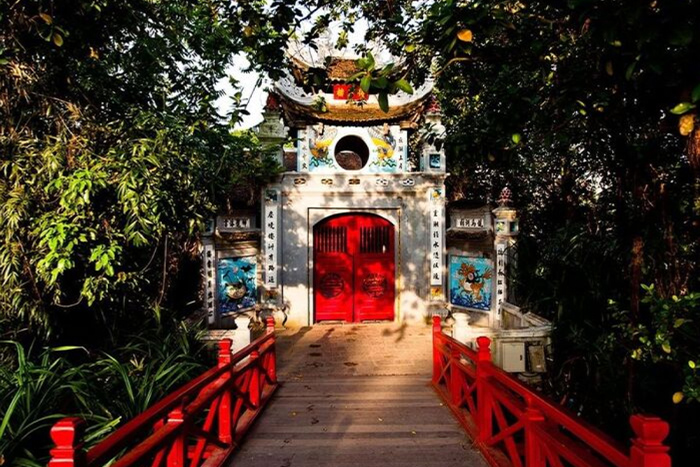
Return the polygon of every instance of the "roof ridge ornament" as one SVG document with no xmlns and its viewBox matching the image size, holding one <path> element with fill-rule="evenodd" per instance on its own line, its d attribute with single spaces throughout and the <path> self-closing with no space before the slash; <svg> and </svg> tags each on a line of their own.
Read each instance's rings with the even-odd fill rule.
<svg viewBox="0 0 700 467">
<path fill-rule="evenodd" d="M 508 186 L 505 186 L 501 191 L 498 201 L 497 201 L 499 206 L 504 207 L 510 206 L 512 203 L 512 192 Z"/>
</svg>

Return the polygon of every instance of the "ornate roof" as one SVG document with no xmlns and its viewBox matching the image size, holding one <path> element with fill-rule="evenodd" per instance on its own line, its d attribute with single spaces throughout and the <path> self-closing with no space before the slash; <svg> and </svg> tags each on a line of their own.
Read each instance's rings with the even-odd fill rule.
<svg viewBox="0 0 700 467">
<path fill-rule="evenodd" d="M 274 92 L 278 97 L 278 101 L 288 121 L 321 121 L 325 123 L 339 123 L 346 122 L 371 124 L 390 121 L 417 120 L 430 104 L 430 98 L 433 85 L 429 80 L 412 94 L 401 92 L 389 96 L 389 109 L 387 113 L 381 110 L 375 95 L 370 95 L 365 101 L 357 102 L 350 102 L 340 99 L 334 99 L 332 93 L 320 93 L 315 95 L 307 92 L 301 87 L 297 85 L 293 77 L 289 75 L 275 83 Z M 334 73 L 348 73 L 351 69 L 348 61 L 354 66 L 354 61 L 342 59 L 337 62 L 337 67 L 332 69 Z"/>
</svg>

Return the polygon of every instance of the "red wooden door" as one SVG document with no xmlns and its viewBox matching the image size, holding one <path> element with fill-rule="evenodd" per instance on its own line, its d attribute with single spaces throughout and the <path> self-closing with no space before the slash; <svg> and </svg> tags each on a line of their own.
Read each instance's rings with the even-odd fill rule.
<svg viewBox="0 0 700 467">
<path fill-rule="evenodd" d="M 394 228 L 391 223 L 380 217 L 368 214 L 336 216 L 317 225 L 314 229 L 314 293 L 316 321 L 331 320 L 342 320 L 350 322 L 358 322 L 366 320 L 394 320 L 395 279 Z"/>
</svg>

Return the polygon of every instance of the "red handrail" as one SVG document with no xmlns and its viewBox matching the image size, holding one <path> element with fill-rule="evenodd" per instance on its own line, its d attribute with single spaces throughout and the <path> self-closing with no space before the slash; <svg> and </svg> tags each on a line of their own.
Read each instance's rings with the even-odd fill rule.
<svg viewBox="0 0 700 467">
<path fill-rule="evenodd" d="M 488 462 L 493 466 L 531 467 L 562 466 L 585 467 L 671 467 L 671 459 L 663 442 L 670 429 L 665 421 L 653 416 L 633 415 L 630 421 L 635 436 L 629 449 L 625 449 L 606 434 L 582 420 L 564 407 L 547 399 L 492 363 L 489 338 L 482 336 L 477 339 L 478 351 L 473 350 L 442 332 L 440 317 L 434 316 L 433 321 L 433 372 L 432 383 L 437 392 L 472 437 Z"/>
<path fill-rule="evenodd" d="M 133 419 L 86 452 L 82 448 L 81 435 L 84 422 L 77 418 L 63 418 L 51 428 L 51 437 L 55 445 L 51 452 L 49 467 L 99 467 L 111 461 L 111 467 L 127 467 L 138 465 L 177 467 L 199 467 L 205 463 L 209 467 L 220 466 L 228 460 L 242 438 L 278 386 L 276 371 L 274 320 L 268 317 L 266 334 L 232 355 L 230 338 L 219 342 L 218 364 L 167 396 Z"/>
</svg>

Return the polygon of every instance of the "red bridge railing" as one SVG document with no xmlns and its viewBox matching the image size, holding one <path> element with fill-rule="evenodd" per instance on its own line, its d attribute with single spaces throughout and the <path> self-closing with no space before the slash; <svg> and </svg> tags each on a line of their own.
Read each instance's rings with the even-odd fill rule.
<svg viewBox="0 0 700 467">
<path fill-rule="evenodd" d="M 547 400 L 492 363 L 489 337 L 477 338 L 478 352 L 442 333 L 440 319 L 436 315 L 433 319 L 433 370 L 432 383 L 438 393 L 453 412 L 492 466 L 507 467 L 671 467 L 671 459 L 663 442 L 669 431 L 669 425 L 658 417 L 634 415 L 629 420 L 635 436 L 630 447 L 625 449 L 601 431 L 589 425 L 560 405 Z"/>
<path fill-rule="evenodd" d="M 112 467 L 142 466 L 193 467 L 215 467 L 223 465 L 238 446 L 241 439 L 277 388 L 274 321 L 268 318 L 266 334 L 234 354 L 231 354 L 231 340 L 225 339 L 219 342 L 218 365 L 178 389 L 126 424 L 86 452 L 82 450 L 81 435 L 83 420 L 76 418 L 65 418 L 55 424 L 50 433 L 56 447 L 51 450 L 50 467 L 99 467 L 108 464 Z"/>
</svg>

